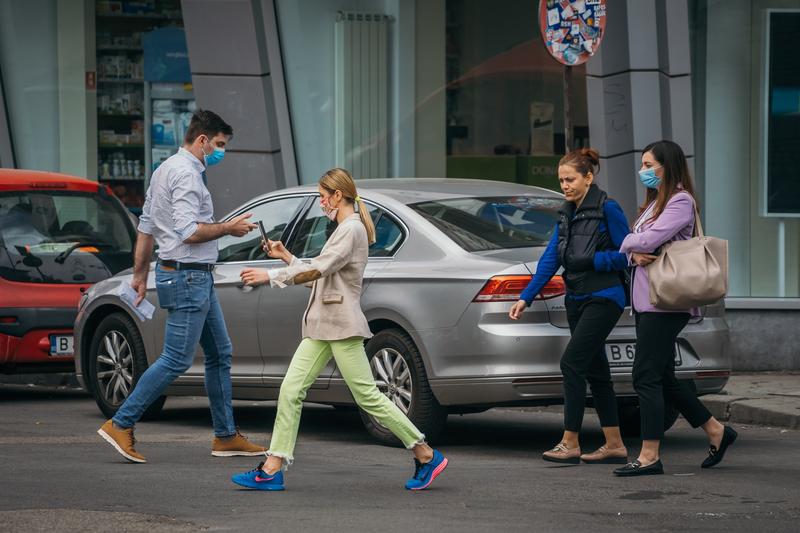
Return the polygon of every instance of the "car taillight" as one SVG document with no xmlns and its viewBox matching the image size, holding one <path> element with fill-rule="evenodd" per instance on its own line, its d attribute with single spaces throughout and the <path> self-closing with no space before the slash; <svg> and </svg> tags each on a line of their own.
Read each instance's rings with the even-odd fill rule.
<svg viewBox="0 0 800 533">
<path fill-rule="evenodd" d="M 18 320 L 19 319 L 15 316 L 0 316 L 0 324 L 17 324 Z"/>
<path fill-rule="evenodd" d="M 562 296 L 566 293 L 565 283 L 562 276 L 554 276 L 544 287 L 536 297 L 536 299 L 546 300 Z"/>
<path fill-rule="evenodd" d="M 507 302 L 519 300 L 521 294 L 530 282 L 533 277 L 529 275 L 506 275 L 502 276 L 495 276 L 488 280 L 481 290 L 474 299 L 473 302 Z M 561 276 L 554 276 L 544 287 L 536 299 L 551 299 L 565 294 L 565 286 Z"/>
</svg>

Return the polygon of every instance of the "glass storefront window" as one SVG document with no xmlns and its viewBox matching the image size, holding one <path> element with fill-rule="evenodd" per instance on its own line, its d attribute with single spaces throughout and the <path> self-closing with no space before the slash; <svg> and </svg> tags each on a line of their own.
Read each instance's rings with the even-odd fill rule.
<svg viewBox="0 0 800 533">
<path fill-rule="evenodd" d="M 800 296 L 800 219 L 796 217 L 800 201 L 796 170 L 800 165 L 798 118 L 800 114 L 800 65 L 789 44 L 800 34 L 800 10 L 793 0 L 762 0 L 730 3 L 723 0 L 693 0 L 689 2 L 692 37 L 692 77 L 695 115 L 696 177 L 703 194 L 702 206 L 708 233 L 729 240 L 729 296 L 736 298 L 776 298 Z"/>
<path fill-rule="evenodd" d="M 556 163 L 565 150 L 565 111 L 564 67 L 549 56 L 539 34 L 537 2 L 509 0 L 499 4 L 477 0 L 432 0 L 420 3 L 397 0 L 277 0 L 277 10 L 296 154 L 302 183 L 313 183 L 322 172 L 335 165 L 348 167 L 357 178 L 404 176 L 459 177 L 493 179 L 557 188 Z M 574 147 L 589 146 L 585 67 L 573 67 L 570 106 Z"/>
<path fill-rule="evenodd" d="M 557 162 L 565 152 L 565 67 L 550 57 L 543 44 L 538 25 L 538 2 L 516 0 L 495 4 L 478 0 L 448 0 L 446 4 L 446 71 L 447 176 L 486 178 L 543 186 L 557 190 Z M 588 121 L 586 101 L 585 66 L 573 67 L 570 103 L 572 119 L 573 148 L 588 146 Z"/>
<path fill-rule="evenodd" d="M 176 151 L 195 108 L 179 0 L 110 1 L 106 0 L 31 0 L 26 2 L 0 1 L 0 67 L 16 168 L 53 171 L 101 181 L 108 184 L 124 204 L 136 212 L 142 205 L 147 178 L 157 165 Z"/>
</svg>

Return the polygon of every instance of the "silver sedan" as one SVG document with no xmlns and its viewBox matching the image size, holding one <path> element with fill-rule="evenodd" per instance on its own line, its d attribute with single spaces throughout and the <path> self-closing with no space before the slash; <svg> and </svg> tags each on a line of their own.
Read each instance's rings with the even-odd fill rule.
<svg viewBox="0 0 800 533">
<path fill-rule="evenodd" d="M 442 434 L 448 413 L 476 412 L 498 406 L 545 405 L 563 403 L 560 357 L 570 336 L 564 306 L 564 282 L 556 275 L 518 322 L 509 320 L 508 309 L 529 281 L 554 227 L 562 195 L 540 188 L 490 181 L 443 179 L 363 180 L 357 185 L 377 228 L 377 241 L 371 248 L 363 286 L 362 306 L 374 336 L 365 344 L 377 384 L 431 440 Z M 300 337 L 300 321 L 308 299 L 308 289 L 300 285 L 284 289 L 242 286 L 239 274 L 243 267 L 275 268 L 280 263 L 264 256 L 257 231 L 243 237 L 225 237 L 219 240 L 219 260 L 214 273 L 215 286 L 234 346 L 232 376 L 235 399 L 274 400 Z M 161 354 L 166 313 L 158 309 L 152 320 L 142 321 L 119 297 L 120 284 L 131 282 L 128 270 L 93 286 L 82 299 L 75 327 L 75 355 L 78 378 L 107 417 L 112 416 L 147 367 Z M 250 211 L 263 222 L 271 239 L 282 240 L 299 259 L 317 256 L 333 228 L 319 208 L 316 185 L 271 192 L 247 202 L 226 218 Z M 677 377 L 692 381 L 699 394 L 716 393 L 724 387 L 730 373 L 729 334 L 722 303 L 703 308 L 703 316 L 692 321 L 680 335 L 675 350 Z M 638 433 L 638 409 L 630 377 L 635 351 L 635 330 L 632 316 L 626 310 L 605 346 L 620 404 L 621 423 L 626 434 Z M 310 389 L 306 401 L 345 407 L 355 404 L 333 360 Z M 168 389 L 167 395 L 203 395 L 203 355 L 199 349 L 193 366 Z M 380 441 L 397 444 L 392 434 L 362 412 L 365 428 Z M 148 299 L 157 306 L 153 275 L 148 282 Z M 148 416 L 157 415 L 164 405 L 164 397 L 149 408 Z M 668 408 L 664 427 L 672 426 L 678 414 Z"/>
</svg>

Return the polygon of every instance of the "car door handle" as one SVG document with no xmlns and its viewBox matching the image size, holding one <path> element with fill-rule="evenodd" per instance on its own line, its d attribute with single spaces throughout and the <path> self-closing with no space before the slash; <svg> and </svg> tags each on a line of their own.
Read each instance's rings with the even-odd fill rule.
<svg viewBox="0 0 800 533">
<path fill-rule="evenodd" d="M 253 291 L 255 287 L 250 285 L 246 285 L 242 283 L 243 284 L 238 284 L 235 286 L 243 292 L 249 292 Z"/>
</svg>

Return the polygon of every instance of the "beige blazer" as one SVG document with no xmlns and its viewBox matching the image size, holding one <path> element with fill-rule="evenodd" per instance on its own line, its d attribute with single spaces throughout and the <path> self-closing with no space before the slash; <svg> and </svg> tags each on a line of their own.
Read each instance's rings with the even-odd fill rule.
<svg viewBox="0 0 800 533">
<path fill-rule="evenodd" d="M 313 281 L 310 298 L 303 317 L 302 336 L 318 340 L 340 340 L 353 337 L 370 338 L 372 334 L 360 306 L 363 276 L 368 258 L 368 240 L 365 226 L 356 212 L 340 223 L 325 244 L 319 256 L 305 263 L 294 257 L 288 267 L 270 270 L 269 274 L 272 286 L 284 287 L 288 284 L 298 284 Z"/>
</svg>

